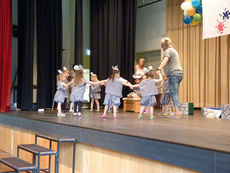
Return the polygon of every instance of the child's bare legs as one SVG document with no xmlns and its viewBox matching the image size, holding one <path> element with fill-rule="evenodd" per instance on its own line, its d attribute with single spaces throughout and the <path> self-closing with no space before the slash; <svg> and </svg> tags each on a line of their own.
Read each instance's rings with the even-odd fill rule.
<svg viewBox="0 0 230 173">
<path fill-rule="evenodd" d="M 162 105 L 162 112 L 165 112 L 165 105 Z"/>
<path fill-rule="evenodd" d="M 117 118 L 117 106 L 113 106 L 113 110 L 114 116 L 112 117 Z"/>
<path fill-rule="evenodd" d="M 153 106 L 150 106 L 150 117 L 152 114 L 152 117 L 154 113 L 154 109 Z"/>
<path fill-rule="evenodd" d="M 140 112 L 138 118 L 142 118 L 142 116 L 145 110 L 145 106 L 141 106 Z"/>
<path fill-rule="evenodd" d="M 169 105 L 168 105 L 163 106 L 165 107 L 165 112 L 167 112 L 168 114 L 169 110 Z"/>
<path fill-rule="evenodd" d="M 63 103 L 58 103 L 57 107 L 58 109 L 58 114 L 57 115 L 61 117 L 64 117 L 65 115 L 66 114 L 62 113 L 61 108 L 61 104 Z"/>
<path fill-rule="evenodd" d="M 100 107 L 98 99 L 95 99 L 95 100 L 97 107 L 97 111 L 101 110 L 100 109 Z"/>
<path fill-rule="evenodd" d="M 108 106 L 106 105 L 104 108 L 104 114 L 106 114 L 108 110 Z"/>
<path fill-rule="evenodd" d="M 57 107 L 58 111 L 58 113 L 61 113 L 61 103 L 58 103 Z"/>
<path fill-rule="evenodd" d="M 69 112 L 73 112 L 73 108 L 74 102 L 72 102 L 71 101 L 70 106 Z"/>
<path fill-rule="evenodd" d="M 94 99 L 91 99 L 91 107 L 90 111 L 93 111 Z"/>
<path fill-rule="evenodd" d="M 102 114 L 101 118 L 106 118 L 107 115 L 106 114 L 108 110 L 108 105 L 105 105 L 104 109 L 104 113 Z"/>
<path fill-rule="evenodd" d="M 154 119 L 154 115 L 152 114 L 154 114 L 154 110 L 153 106 L 150 106 L 150 119 Z"/>
</svg>

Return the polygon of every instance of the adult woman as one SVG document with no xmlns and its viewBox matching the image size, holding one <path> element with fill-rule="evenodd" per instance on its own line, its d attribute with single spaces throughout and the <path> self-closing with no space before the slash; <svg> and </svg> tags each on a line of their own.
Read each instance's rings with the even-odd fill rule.
<svg viewBox="0 0 230 173">
<path fill-rule="evenodd" d="M 145 74 L 144 70 L 145 60 L 144 58 L 140 58 L 138 61 L 138 63 L 139 64 L 135 65 L 135 73 L 138 74 L 144 75 Z"/>
<path fill-rule="evenodd" d="M 172 47 L 172 43 L 170 39 L 166 37 L 161 40 L 161 48 L 163 49 L 164 53 L 163 61 L 162 62 L 158 68 L 157 70 L 157 74 L 160 73 L 161 68 L 162 70 L 163 68 L 166 76 L 167 76 L 168 80 L 169 88 L 169 92 L 174 104 L 175 108 L 175 113 L 176 115 L 180 115 L 181 114 L 179 109 L 180 103 L 179 97 L 178 94 L 179 85 L 183 77 L 183 71 L 181 67 L 179 56 L 176 50 Z"/>
</svg>

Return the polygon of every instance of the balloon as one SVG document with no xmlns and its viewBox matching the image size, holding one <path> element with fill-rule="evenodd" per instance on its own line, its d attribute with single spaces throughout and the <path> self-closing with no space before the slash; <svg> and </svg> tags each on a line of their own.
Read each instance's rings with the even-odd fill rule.
<svg viewBox="0 0 230 173">
<path fill-rule="evenodd" d="M 192 3 L 193 7 L 198 7 L 200 4 L 200 0 L 192 0 Z"/>
<path fill-rule="evenodd" d="M 193 18 L 192 16 L 185 16 L 184 19 L 184 23 L 186 24 L 190 24 L 192 22 Z"/>
<path fill-rule="evenodd" d="M 186 2 L 191 2 L 193 0 L 183 0 Z"/>
<path fill-rule="evenodd" d="M 196 12 L 196 9 L 193 7 L 190 8 L 186 10 L 188 11 L 186 11 L 189 16 L 193 16 Z"/>
<path fill-rule="evenodd" d="M 184 10 L 185 10 L 186 2 L 183 2 L 181 5 L 181 9 Z"/>
<path fill-rule="evenodd" d="M 202 17 L 200 14 L 196 13 L 193 17 L 194 21 L 199 22 L 201 21 Z"/>
<path fill-rule="evenodd" d="M 184 16 L 188 16 L 187 11 L 186 13 L 186 9 L 184 12 Z"/>
<path fill-rule="evenodd" d="M 196 6 L 196 13 L 197 13 L 201 14 L 202 12 L 202 6 L 200 4 L 197 8 Z"/>
<path fill-rule="evenodd" d="M 196 25 L 198 23 L 193 19 L 191 23 L 189 24 L 193 25 Z"/>
<path fill-rule="evenodd" d="M 183 10 L 187 10 L 188 8 L 192 7 L 192 3 L 189 1 L 187 2 L 183 2 L 181 5 L 181 9 Z"/>
</svg>

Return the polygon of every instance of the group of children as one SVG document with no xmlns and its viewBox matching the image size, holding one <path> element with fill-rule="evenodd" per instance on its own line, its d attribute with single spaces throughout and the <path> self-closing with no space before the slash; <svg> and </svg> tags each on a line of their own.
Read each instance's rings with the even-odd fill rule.
<svg viewBox="0 0 230 173">
<path fill-rule="evenodd" d="M 74 75 L 70 76 L 70 71 L 65 68 L 61 71 L 61 70 L 57 71 L 60 73 L 57 76 L 57 90 L 54 97 L 54 102 L 57 102 L 58 116 L 66 116 L 62 113 L 61 106 L 64 102 L 66 97 L 68 97 L 68 91 L 71 87 L 71 91 L 69 95 L 70 105 L 70 112 L 74 112 L 74 116 L 82 117 L 82 106 L 84 99 L 84 93 L 88 85 L 90 88 L 90 96 L 91 102 L 90 107 L 90 111 L 93 111 L 94 100 L 97 106 L 97 111 L 101 110 L 100 109 L 99 100 L 101 97 L 100 93 L 101 91 L 101 86 L 104 85 L 105 87 L 104 110 L 103 115 L 102 113 L 101 118 L 106 118 L 107 116 L 108 109 L 112 107 L 113 109 L 113 118 L 116 119 L 117 117 L 117 110 L 120 105 L 120 101 L 122 94 L 123 85 L 127 86 L 134 90 L 138 90 L 138 91 L 141 96 L 141 106 L 140 113 L 138 118 L 142 118 L 145 108 L 145 107 L 149 107 L 149 111 L 150 119 L 154 119 L 154 111 L 153 106 L 157 104 L 155 95 L 158 95 L 158 90 L 157 83 L 161 83 L 163 80 L 162 76 L 159 72 L 159 79 L 154 79 L 155 73 L 151 65 L 145 69 L 145 74 L 141 76 L 139 74 L 139 82 L 133 85 L 128 81 L 120 77 L 120 72 L 117 66 L 112 66 L 112 72 L 108 79 L 99 81 L 96 74 L 91 73 L 91 81 L 85 81 L 83 67 L 80 65 L 74 65 Z M 169 96 L 167 86 L 167 79 L 164 75 L 163 91 L 163 95 L 161 101 L 162 105 L 167 105 L 163 107 L 163 112 L 168 112 L 168 103 Z"/>
</svg>

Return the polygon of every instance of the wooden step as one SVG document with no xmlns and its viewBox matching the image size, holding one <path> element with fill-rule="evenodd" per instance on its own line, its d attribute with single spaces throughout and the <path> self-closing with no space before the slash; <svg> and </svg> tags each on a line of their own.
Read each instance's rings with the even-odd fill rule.
<svg viewBox="0 0 230 173">
<path fill-rule="evenodd" d="M 48 134 L 36 133 L 35 136 L 38 137 L 53 141 L 58 142 L 75 142 L 76 139 L 74 138 L 66 137 L 59 135 L 54 134 L 50 134 L 46 133 Z"/>
<path fill-rule="evenodd" d="M 56 151 L 50 149 L 34 144 L 20 144 L 22 145 L 18 145 L 18 148 L 22 149 L 29 152 L 33 153 L 37 155 L 56 155 Z"/>
<path fill-rule="evenodd" d="M 37 168 L 37 167 L 28 162 L 25 161 L 17 158 L 15 157 L 11 157 L 9 158 L 2 158 L 1 157 L 0 162 L 10 167 L 10 168 L 14 168 L 12 169 L 20 171 L 25 171 L 36 170 Z"/>
</svg>

